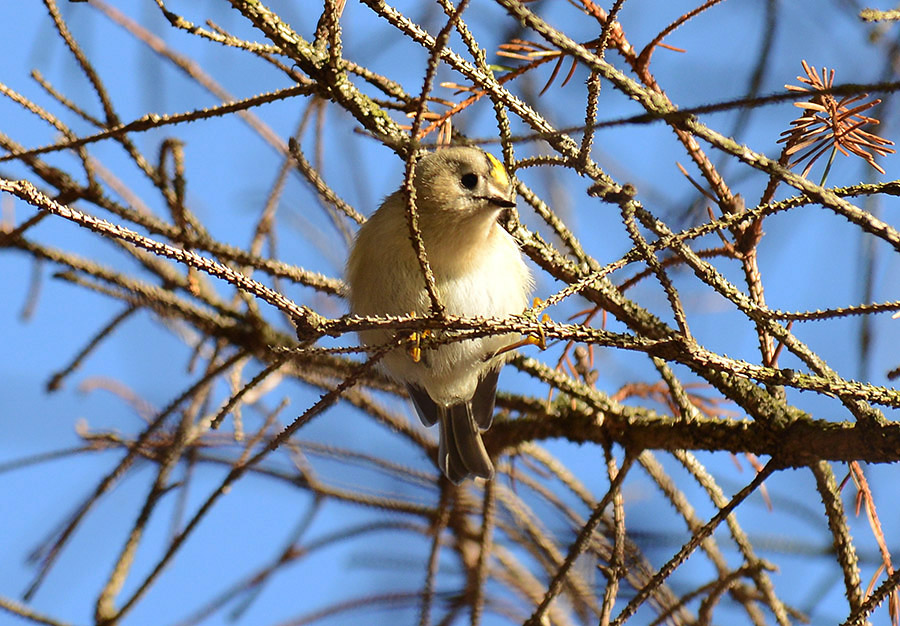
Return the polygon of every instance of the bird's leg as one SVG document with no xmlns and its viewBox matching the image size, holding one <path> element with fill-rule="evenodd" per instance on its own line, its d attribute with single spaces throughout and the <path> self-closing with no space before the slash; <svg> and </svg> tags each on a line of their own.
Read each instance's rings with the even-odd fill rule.
<svg viewBox="0 0 900 626">
<path fill-rule="evenodd" d="M 426 339 L 432 335 L 432 331 L 428 329 L 420 331 L 413 331 L 407 339 L 409 345 L 407 351 L 414 363 L 418 363 L 422 360 L 421 341 L 422 339 Z M 410 317 L 416 317 L 417 313 L 414 311 L 410 312 Z"/>
<path fill-rule="evenodd" d="M 536 345 L 542 350 L 546 350 L 546 337 L 542 326 L 538 326 L 538 331 L 537 335 L 533 334 L 529 334 L 520 340 L 497 350 L 485 360 L 489 360 L 501 354 L 529 345 Z M 536 307 L 543 304 L 543 301 L 535 296 L 532 307 Z M 545 313 L 540 320 L 543 322 L 550 322 L 549 316 Z"/>
</svg>

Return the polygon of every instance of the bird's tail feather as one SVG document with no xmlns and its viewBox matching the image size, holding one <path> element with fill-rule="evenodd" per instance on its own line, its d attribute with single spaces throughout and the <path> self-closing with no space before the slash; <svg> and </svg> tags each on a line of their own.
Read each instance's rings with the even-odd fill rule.
<svg viewBox="0 0 900 626">
<path fill-rule="evenodd" d="M 442 471 L 453 483 L 458 484 L 471 475 L 488 479 L 493 476 L 493 466 L 483 443 L 478 425 L 473 414 L 471 402 L 463 402 L 447 407 L 441 407 L 439 461 Z"/>
</svg>

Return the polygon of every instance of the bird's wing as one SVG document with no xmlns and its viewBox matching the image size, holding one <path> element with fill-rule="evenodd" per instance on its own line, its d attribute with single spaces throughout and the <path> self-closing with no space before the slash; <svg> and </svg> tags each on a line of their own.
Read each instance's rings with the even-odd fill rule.
<svg viewBox="0 0 900 626">
<path fill-rule="evenodd" d="M 482 431 L 487 430 L 491 426 L 493 417 L 498 379 L 500 370 L 498 368 L 488 372 L 478 384 L 475 392 L 471 400 L 472 412 L 475 423 L 479 426 Z"/>
<path fill-rule="evenodd" d="M 440 411 L 438 406 L 431 398 L 425 390 L 420 387 L 408 383 L 406 387 L 418 415 L 422 423 L 427 427 L 433 426 L 440 419 Z"/>
</svg>

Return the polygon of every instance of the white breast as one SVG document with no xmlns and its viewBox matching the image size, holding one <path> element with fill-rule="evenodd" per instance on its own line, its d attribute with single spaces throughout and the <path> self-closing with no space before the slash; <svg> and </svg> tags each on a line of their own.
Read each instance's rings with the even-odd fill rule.
<svg viewBox="0 0 900 626">
<path fill-rule="evenodd" d="M 512 237 L 493 222 L 488 241 L 469 254 L 457 249 L 434 250 L 433 260 L 429 249 L 429 258 L 435 270 L 438 296 L 448 313 L 461 316 L 498 317 L 521 313 L 527 306 L 532 283 L 530 274 Z M 407 350 L 397 349 L 385 356 L 382 362 L 384 370 L 398 380 L 424 387 L 435 402 L 450 404 L 471 398 L 479 379 L 486 369 L 496 367 L 510 355 L 486 361 L 493 353 L 519 339 L 517 334 L 505 334 L 451 343 L 425 353 L 419 363 L 414 363 Z M 348 279 L 352 287 L 350 297 L 352 312 L 363 315 L 406 314 L 414 311 L 421 315 L 427 314 L 430 303 L 418 263 L 410 248 L 381 249 L 378 259 L 366 258 L 366 264 L 378 263 L 379 272 L 352 256 L 348 265 Z M 395 240 L 400 234 L 396 230 L 406 228 L 405 221 L 373 219 L 360 230 L 359 239 L 371 237 L 381 241 Z M 368 331 L 360 334 L 365 344 L 375 345 L 391 339 L 391 331 Z M 440 257 L 445 254 L 455 254 L 455 259 L 465 258 L 450 274 L 439 270 L 446 265 Z M 450 236 L 443 240 L 451 245 L 454 238 Z"/>
</svg>

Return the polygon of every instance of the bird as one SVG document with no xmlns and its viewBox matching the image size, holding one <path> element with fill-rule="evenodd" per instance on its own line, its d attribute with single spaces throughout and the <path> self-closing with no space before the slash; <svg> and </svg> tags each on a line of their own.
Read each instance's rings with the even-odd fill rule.
<svg viewBox="0 0 900 626">
<path fill-rule="evenodd" d="M 497 222 L 502 211 L 515 208 L 515 191 L 503 164 L 491 154 L 473 146 L 450 146 L 426 154 L 417 161 L 413 181 L 422 244 L 432 272 L 436 296 L 448 315 L 472 317 L 503 317 L 525 311 L 535 281 L 514 238 Z M 493 478 L 494 468 L 481 436 L 492 424 L 499 373 L 513 353 L 505 349 L 521 338 L 512 332 L 446 343 L 416 352 L 399 346 L 385 354 L 378 366 L 389 376 L 406 387 L 420 421 L 427 427 L 439 424 L 438 465 L 446 477 L 457 486 L 469 477 Z M 362 316 L 429 315 L 431 300 L 409 226 L 406 197 L 402 187 L 387 197 L 357 232 L 347 260 L 346 279 L 351 314 Z M 373 329 L 359 332 L 363 344 L 376 347 L 390 341 L 396 332 L 388 329 Z"/>
</svg>

